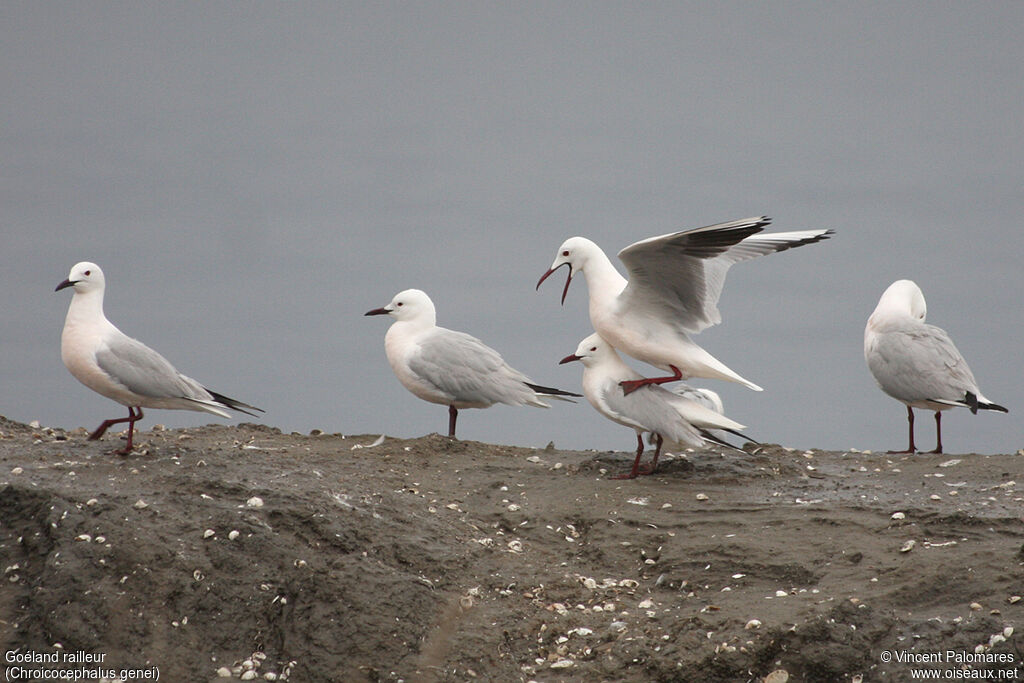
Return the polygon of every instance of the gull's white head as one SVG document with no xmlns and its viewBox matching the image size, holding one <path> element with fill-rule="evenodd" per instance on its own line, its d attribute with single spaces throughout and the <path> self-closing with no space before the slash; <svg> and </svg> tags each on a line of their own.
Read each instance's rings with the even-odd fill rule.
<svg viewBox="0 0 1024 683">
<path fill-rule="evenodd" d="M 903 279 L 893 282 L 883 293 L 872 317 L 878 314 L 889 316 L 895 315 L 902 316 L 909 316 L 924 323 L 926 315 L 926 303 L 922 292 L 916 283 L 910 280 Z"/>
<path fill-rule="evenodd" d="M 584 272 L 588 261 L 596 253 L 602 253 L 597 244 L 587 238 L 576 236 L 568 239 L 561 245 L 551 267 L 540 279 L 537 284 L 538 289 L 546 278 L 563 266 L 569 266 L 569 271 L 561 298 L 563 304 L 573 275 L 577 272 Z"/>
<path fill-rule="evenodd" d="M 56 287 L 55 291 L 70 287 L 74 288 L 75 293 L 85 293 L 93 291 L 104 291 L 105 281 L 103 273 L 99 266 L 91 262 L 79 262 L 73 266 L 67 279 L 62 282 Z"/>
<path fill-rule="evenodd" d="M 365 315 L 389 315 L 399 321 L 429 321 L 430 325 L 436 322 L 436 313 L 434 305 L 426 293 L 417 289 L 407 289 L 395 295 L 387 306 L 368 311 Z"/>
<path fill-rule="evenodd" d="M 596 332 L 581 341 L 576 349 L 575 353 L 562 359 L 559 364 L 563 364 L 574 361 L 579 361 L 586 367 L 591 367 L 600 363 L 605 360 L 617 355 L 613 347 L 609 344 L 600 336 Z"/>
</svg>

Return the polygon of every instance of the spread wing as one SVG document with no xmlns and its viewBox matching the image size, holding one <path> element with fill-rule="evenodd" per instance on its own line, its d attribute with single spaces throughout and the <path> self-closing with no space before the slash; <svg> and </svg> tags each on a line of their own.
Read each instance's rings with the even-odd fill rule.
<svg viewBox="0 0 1024 683">
<path fill-rule="evenodd" d="M 728 270 L 734 263 L 826 239 L 832 230 L 814 230 L 758 235 L 770 222 L 769 217 L 761 216 L 708 226 L 646 239 L 628 246 L 618 254 L 629 272 L 628 285 L 620 296 L 620 305 L 625 310 L 635 311 L 670 322 L 684 332 L 695 333 L 722 321 L 717 306 Z"/>
</svg>

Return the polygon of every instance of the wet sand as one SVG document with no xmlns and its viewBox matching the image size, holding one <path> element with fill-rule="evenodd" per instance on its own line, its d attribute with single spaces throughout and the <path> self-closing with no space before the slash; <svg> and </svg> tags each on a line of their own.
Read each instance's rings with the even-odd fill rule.
<svg viewBox="0 0 1024 683">
<path fill-rule="evenodd" d="M 656 475 L 630 480 L 608 479 L 631 464 L 631 453 L 517 448 L 429 436 L 373 444 L 378 435 L 287 434 L 252 424 L 140 432 L 137 452 L 125 457 L 108 454 L 119 442 L 115 433 L 90 443 L 83 432 L 35 428 L 0 419 L 0 637 L 5 653 L 86 653 L 112 670 L 158 670 L 163 681 L 207 681 L 237 679 L 311 681 L 772 681 L 910 681 L 912 669 L 960 670 L 960 680 L 1024 665 L 1024 457 L 1020 454 L 911 456 L 746 445 L 747 452 L 692 451 L 666 460 Z M 907 663 L 950 651 L 992 661 Z"/>
</svg>

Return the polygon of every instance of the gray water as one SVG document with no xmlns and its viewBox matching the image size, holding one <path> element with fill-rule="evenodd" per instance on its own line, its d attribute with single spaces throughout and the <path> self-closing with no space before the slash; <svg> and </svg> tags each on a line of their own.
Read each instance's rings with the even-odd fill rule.
<svg viewBox="0 0 1024 683">
<path fill-rule="evenodd" d="M 0 11 L 1 282 L 0 415 L 56 426 L 90 426 L 127 411 L 81 386 L 59 362 L 59 335 L 70 293 L 52 291 L 77 260 L 95 260 L 107 272 L 107 317 L 213 389 L 266 408 L 265 423 L 285 429 L 415 436 L 447 428 L 445 408 L 421 402 L 398 385 L 383 355 L 387 319 L 361 316 L 409 286 L 426 290 L 436 302 L 440 324 L 473 333 L 540 383 L 579 390 L 580 367 L 556 365 L 590 331 L 583 280 L 574 283 L 564 308 L 558 302 L 564 271 L 533 291 L 564 237 L 588 235 L 612 254 L 633 241 L 669 231 L 767 213 L 778 230 L 833 228 L 833 240 L 734 267 L 722 298 L 723 324 L 700 335 L 699 343 L 766 392 L 708 380 L 733 416 L 758 439 L 800 447 L 881 449 L 905 446 L 905 409 L 876 389 L 862 358 L 863 325 L 885 287 L 896 278 L 914 278 L 927 296 L 930 321 L 950 331 L 989 398 L 1010 408 L 1010 414 L 946 414 L 946 451 L 1005 452 L 1022 448 L 1020 257 L 1024 145 L 1021 124 L 1024 5 L 1017 3 L 651 3 L 153 3 L 6 3 Z M 549 410 L 502 407 L 463 413 L 458 434 L 464 438 L 537 446 L 631 449 L 634 437 L 587 406 L 557 403 Z M 194 425 L 217 420 L 204 414 L 152 410 L 143 424 Z M 918 444 L 933 444 L 932 420 L 920 414 Z"/>
</svg>

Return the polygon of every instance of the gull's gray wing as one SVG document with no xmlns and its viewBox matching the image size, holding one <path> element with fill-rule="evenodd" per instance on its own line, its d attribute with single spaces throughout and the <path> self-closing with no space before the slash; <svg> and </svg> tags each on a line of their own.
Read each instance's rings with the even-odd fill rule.
<svg viewBox="0 0 1024 683">
<path fill-rule="evenodd" d="M 622 311 L 635 311 L 670 322 L 684 332 L 696 333 L 722 320 L 717 308 L 728 269 L 735 263 L 825 239 L 831 234 L 831 230 L 812 230 L 758 235 L 770 222 L 769 217 L 761 216 L 708 226 L 646 239 L 628 246 L 618 254 L 629 272 L 628 285 L 619 297 Z"/>
<path fill-rule="evenodd" d="M 179 398 L 197 401 L 210 401 L 214 398 L 197 382 L 181 374 L 161 355 L 137 340 L 122 335 L 110 340 L 96 352 L 96 362 L 110 379 L 138 395 L 155 399 L 172 399 Z"/>
<path fill-rule="evenodd" d="M 867 360 L 870 370 L 881 388 L 892 397 L 909 402 L 927 400 L 964 404 L 966 393 L 970 392 L 976 395 L 980 393 L 973 373 L 947 333 L 939 327 L 914 321 L 907 321 L 877 334 L 874 346 Z"/>
<path fill-rule="evenodd" d="M 644 387 L 625 396 L 618 382 L 611 381 L 602 386 L 601 399 L 606 408 L 618 417 L 621 422 L 630 424 L 643 430 L 657 433 L 669 441 L 689 444 L 696 447 L 702 446 L 704 442 L 699 430 L 683 418 L 670 402 L 679 398 L 664 388 L 655 385 Z"/>
<path fill-rule="evenodd" d="M 526 384 L 530 379 L 507 365 L 498 352 L 471 335 L 438 327 L 432 333 L 421 340 L 417 351 L 408 358 L 409 369 L 420 378 L 456 401 L 490 405 L 496 403 L 518 404 L 537 401 L 534 392 Z"/>
</svg>

